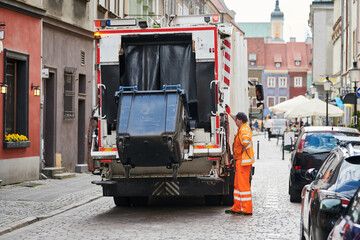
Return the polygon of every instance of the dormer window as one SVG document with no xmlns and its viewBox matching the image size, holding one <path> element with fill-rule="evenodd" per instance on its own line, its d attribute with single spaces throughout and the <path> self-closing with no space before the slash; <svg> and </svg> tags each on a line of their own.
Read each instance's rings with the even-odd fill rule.
<svg viewBox="0 0 360 240">
<path fill-rule="evenodd" d="M 281 66 L 282 60 L 282 56 L 280 54 L 276 54 L 274 57 L 275 66 L 276 68 L 280 68 Z"/>
<path fill-rule="evenodd" d="M 255 66 L 256 64 L 256 54 L 249 54 L 249 58 L 250 66 Z"/>
<path fill-rule="evenodd" d="M 300 66 L 301 64 L 301 53 L 300 52 L 296 52 L 295 54 L 294 52 L 294 62 L 295 66 Z"/>
</svg>

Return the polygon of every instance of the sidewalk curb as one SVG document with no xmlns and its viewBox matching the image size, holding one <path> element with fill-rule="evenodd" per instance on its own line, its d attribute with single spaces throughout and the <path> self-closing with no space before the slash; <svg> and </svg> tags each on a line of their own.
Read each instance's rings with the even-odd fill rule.
<svg viewBox="0 0 360 240">
<path fill-rule="evenodd" d="M 28 217 L 19 221 L 15 222 L 3 227 L 0 227 L 0 236 L 7 233 L 15 230 L 29 225 L 36 222 L 52 217 L 70 210 L 79 207 L 88 203 L 96 200 L 102 197 L 103 196 L 94 196 L 85 199 L 76 203 L 71 204 L 62 208 L 55 210 L 47 214 L 45 214 L 35 217 Z"/>
</svg>

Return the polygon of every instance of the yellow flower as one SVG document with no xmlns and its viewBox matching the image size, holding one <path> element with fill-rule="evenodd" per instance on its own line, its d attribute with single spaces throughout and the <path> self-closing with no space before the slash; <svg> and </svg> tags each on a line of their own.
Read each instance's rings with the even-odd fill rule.
<svg viewBox="0 0 360 240">
<path fill-rule="evenodd" d="M 17 134 L 9 134 L 5 135 L 5 142 L 17 142 L 28 141 L 28 138 L 26 136 Z"/>
</svg>

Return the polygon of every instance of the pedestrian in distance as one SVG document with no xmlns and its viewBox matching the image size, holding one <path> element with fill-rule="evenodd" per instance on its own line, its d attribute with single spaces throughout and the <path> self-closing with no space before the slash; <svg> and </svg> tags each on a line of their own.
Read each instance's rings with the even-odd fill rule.
<svg viewBox="0 0 360 240">
<path fill-rule="evenodd" d="M 259 131 L 259 124 L 257 120 L 255 120 L 254 127 L 256 131 Z"/>
<path fill-rule="evenodd" d="M 250 128 L 247 124 L 248 118 L 244 112 L 240 112 L 235 115 L 231 115 L 230 109 L 228 109 L 228 114 L 232 117 L 235 122 L 238 129 L 234 139 L 233 148 L 235 164 L 234 194 L 234 203 L 231 209 L 224 210 L 226 214 L 230 214 L 242 216 L 251 216 L 253 208 L 252 203 L 252 199 L 250 181 L 250 177 L 252 165 L 255 161 L 252 140 L 252 132 Z"/>
<path fill-rule="evenodd" d="M 268 138 L 269 142 L 271 138 L 271 133 L 273 129 L 274 125 L 273 120 L 272 121 L 271 116 L 269 116 L 269 117 L 265 122 L 265 127 L 268 133 Z"/>
</svg>

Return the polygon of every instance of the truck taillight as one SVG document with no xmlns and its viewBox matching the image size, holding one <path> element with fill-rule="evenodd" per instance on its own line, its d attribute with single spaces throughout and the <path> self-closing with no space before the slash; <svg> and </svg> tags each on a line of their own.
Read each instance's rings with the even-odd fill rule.
<svg viewBox="0 0 360 240">
<path fill-rule="evenodd" d="M 99 161 L 103 163 L 106 162 L 111 162 L 113 160 L 109 159 L 103 159 L 105 160 L 101 160 Z"/>
<path fill-rule="evenodd" d="M 303 134 L 302 139 L 301 137 L 300 142 L 296 151 L 296 153 L 302 153 L 303 151 L 304 146 L 306 137 L 307 134 Z"/>
</svg>

